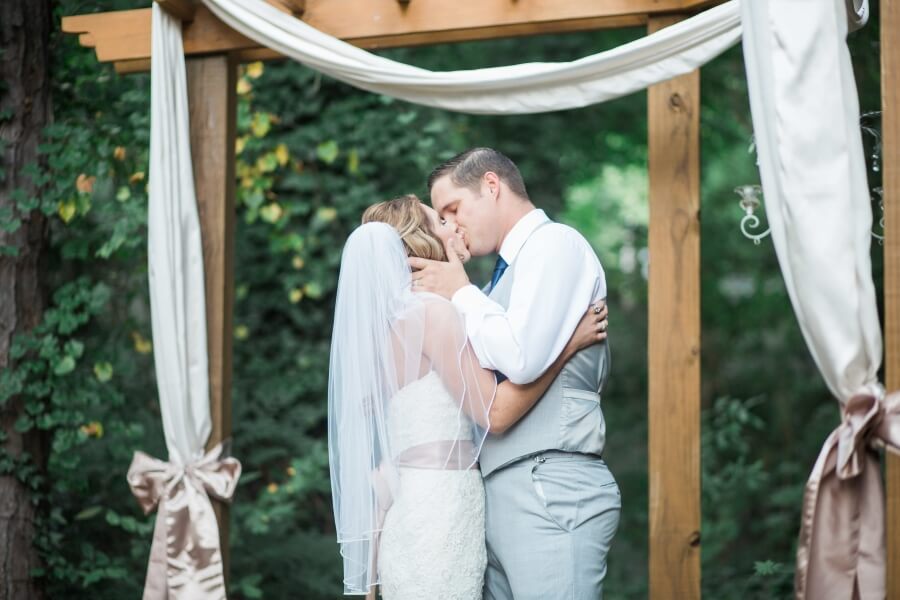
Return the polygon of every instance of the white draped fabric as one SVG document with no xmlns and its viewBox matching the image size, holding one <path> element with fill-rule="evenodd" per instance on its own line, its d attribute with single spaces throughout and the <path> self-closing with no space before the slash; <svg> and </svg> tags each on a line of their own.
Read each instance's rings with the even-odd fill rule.
<svg viewBox="0 0 900 600">
<path fill-rule="evenodd" d="M 209 376 L 206 345 L 206 298 L 203 287 L 203 253 L 191 155 L 186 73 L 181 38 L 181 22 L 153 3 L 153 49 L 150 80 L 150 203 L 148 219 L 148 248 L 151 318 L 153 326 L 153 356 L 159 388 L 159 402 L 170 462 L 185 465 L 201 457 L 212 427 L 209 409 Z"/>
<path fill-rule="evenodd" d="M 211 431 L 209 400 L 206 316 L 202 246 L 192 167 L 186 75 L 180 22 L 153 3 L 151 75 L 151 125 L 149 189 L 148 242 L 149 276 L 154 357 L 164 431 L 170 462 L 184 465 L 201 457 Z"/>
<path fill-rule="evenodd" d="M 233 495 L 241 470 L 238 460 L 222 457 L 221 443 L 206 453 L 205 446 L 211 433 L 203 256 L 189 140 L 189 115 L 181 23 L 154 3 L 152 10 L 151 121 L 148 232 L 148 265 L 154 362 L 168 459 L 167 463 L 136 451 L 126 479 L 145 513 L 157 511 L 143 600 L 170 600 L 217 599 L 225 597 L 223 565 L 217 522 L 209 496 L 226 501 Z"/>
<path fill-rule="evenodd" d="M 797 558 L 796 599 L 885 598 L 884 497 L 875 446 L 884 445 L 895 450 L 900 443 L 900 394 L 886 397 L 876 375 L 882 359 L 882 341 L 870 261 L 872 215 L 863 152 L 858 101 L 850 55 L 845 39 L 850 26 L 866 19 L 867 5 L 843 0 L 808 0 L 804 1 L 744 0 L 742 5 L 745 30 L 743 42 L 753 122 L 766 210 L 775 248 L 793 307 L 808 347 L 831 392 L 840 403 L 841 422 L 825 442 L 806 485 Z"/>
<path fill-rule="evenodd" d="M 628 44 L 574 61 L 562 63 L 531 63 L 491 68 L 445 72 L 433 72 L 380 57 L 325 34 L 260 0 L 203 0 L 204 4 L 225 23 L 251 39 L 321 72 L 359 88 L 420 104 L 456 111 L 481 114 L 525 114 L 577 108 L 617 98 L 696 69 L 736 43 L 741 34 L 738 0 L 733 0 Z"/>
<path fill-rule="evenodd" d="M 863 154 L 856 86 L 846 41 L 847 21 L 843 0 L 808 0 L 800 2 L 744 1 L 743 6 L 745 33 L 743 43 L 755 136 L 767 216 L 785 282 L 806 342 L 832 393 L 843 403 L 858 392 L 872 392 L 883 353 L 869 251 L 872 216 Z"/>
</svg>

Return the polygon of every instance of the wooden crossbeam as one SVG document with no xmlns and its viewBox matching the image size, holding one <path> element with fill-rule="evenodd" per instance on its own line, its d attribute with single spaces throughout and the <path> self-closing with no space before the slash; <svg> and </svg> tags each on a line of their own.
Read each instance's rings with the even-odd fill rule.
<svg viewBox="0 0 900 600">
<path fill-rule="evenodd" d="M 372 49 L 465 41 L 506 37 L 612 28 L 644 26 L 651 14 L 692 12 L 721 1 L 701 0 L 486 0 L 462 3 L 457 0 L 419 0 L 403 5 L 394 0 L 269 0 L 271 4 L 297 15 L 301 9 L 304 22 L 328 34 L 363 48 Z M 83 46 L 95 48 L 99 62 L 116 62 L 119 73 L 148 70 L 151 45 L 151 19 L 150 8 L 64 17 L 61 24 L 63 32 L 80 34 L 79 41 Z M 253 55 L 262 61 L 282 57 L 228 27 L 202 5 L 197 5 L 192 21 L 184 25 L 184 47 L 186 55 L 234 52 L 239 61 Z"/>
<path fill-rule="evenodd" d="M 645 16 L 629 16 L 620 17 L 605 17 L 593 20 L 584 20 L 575 25 L 569 23 L 527 24 L 507 28 L 504 33 L 508 37 L 516 37 L 532 35 L 621 28 L 643 26 L 647 20 Z M 436 43 L 430 33 L 408 34 L 404 37 L 372 38 L 353 42 L 356 46 L 367 49 L 422 46 Z M 286 58 L 282 54 L 269 48 L 257 46 L 235 50 L 230 53 L 238 63 L 261 61 L 281 60 Z M 471 29 L 445 33 L 442 37 L 442 43 L 450 43 L 488 39 L 493 37 L 483 29 Z M 150 58 L 142 59 L 114 61 L 115 71 L 120 74 L 150 71 Z M 94 47 L 95 44 L 87 44 L 82 42 L 83 46 Z M 85 38 L 91 34 L 82 34 Z"/>
</svg>

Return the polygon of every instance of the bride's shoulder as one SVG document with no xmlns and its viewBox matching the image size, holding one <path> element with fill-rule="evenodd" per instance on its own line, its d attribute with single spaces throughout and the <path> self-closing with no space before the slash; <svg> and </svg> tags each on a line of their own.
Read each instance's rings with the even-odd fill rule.
<svg viewBox="0 0 900 600">
<path fill-rule="evenodd" d="M 429 321 L 452 323 L 460 320 L 461 316 L 458 310 L 451 301 L 439 295 L 428 292 L 418 293 L 425 311 L 426 317 Z"/>
<path fill-rule="evenodd" d="M 416 292 L 415 297 L 425 306 L 429 308 L 436 306 L 446 306 L 453 307 L 453 303 L 442 296 L 435 293 L 421 291 L 423 292 Z"/>
</svg>

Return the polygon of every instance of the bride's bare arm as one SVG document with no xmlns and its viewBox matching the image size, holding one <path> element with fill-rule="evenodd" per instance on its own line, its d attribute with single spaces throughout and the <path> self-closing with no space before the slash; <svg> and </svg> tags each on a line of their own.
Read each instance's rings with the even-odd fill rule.
<svg viewBox="0 0 900 600">
<path fill-rule="evenodd" d="M 426 328 L 425 354 L 453 397 L 460 401 L 463 409 L 474 422 L 494 433 L 503 433 L 528 412 L 549 387 L 567 361 L 578 351 L 605 339 L 607 310 L 604 304 L 600 313 L 595 313 L 593 307 L 589 307 L 563 351 L 553 364 L 536 380 L 528 384 L 519 385 L 506 381 L 497 386 L 495 372 L 481 367 L 466 337 L 459 315 L 450 303 L 431 303 L 428 308 Z"/>
<path fill-rule="evenodd" d="M 543 395 L 568 361 L 580 350 L 603 340 L 607 337 L 606 325 L 607 309 L 604 303 L 599 314 L 594 312 L 593 307 L 589 307 L 563 351 L 552 365 L 536 380 L 528 384 L 520 385 L 505 381 L 499 384 L 489 415 L 491 433 L 503 433 L 525 415 Z"/>
<path fill-rule="evenodd" d="M 449 393 L 460 405 L 464 413 L 483 429 L 489 428 L 489 411 L 497 386 L 496 379 L 493 371 L 482 368 L 471 346 L 468 342 L 463 318 L 458 311 L 449 301 L 429 299 L 426 304 L 425 336 L 423 350 L 432 370 L 437 373 Z"/>
</svg>

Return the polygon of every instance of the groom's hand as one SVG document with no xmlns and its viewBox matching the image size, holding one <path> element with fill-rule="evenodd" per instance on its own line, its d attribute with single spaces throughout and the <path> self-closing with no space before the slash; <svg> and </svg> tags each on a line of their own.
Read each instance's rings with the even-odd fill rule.
<svg viewBox="0 0 900 600">
<path fill-rule="evenodd" d="M 450 300 L 457 291 L 470 283 L 451 239 L 445 246 L 445 250 L 448 257 L 448 262 L 430 260 L 411 256 L 408 260 L 410 266 L 413 270 L 412 277 L 412 283 L 414 291 L 425 291 L 435 293 Z"/>
</svg>

